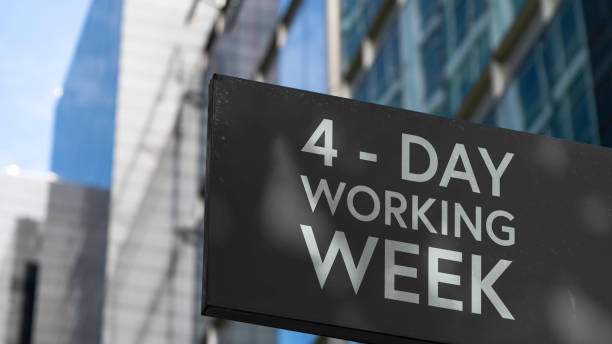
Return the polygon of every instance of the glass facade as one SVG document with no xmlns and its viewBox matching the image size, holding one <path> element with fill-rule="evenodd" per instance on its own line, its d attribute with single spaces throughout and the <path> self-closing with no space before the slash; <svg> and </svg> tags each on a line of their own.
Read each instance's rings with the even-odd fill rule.
<svg viewBox="0 0 612 344">
<path fill-rule="evenodd" d="M 383 40 L 380 45 L 379 51 L 370 69 L 364 75 L 356 88 L 354 98 L 360 100 L 370 102 L 374 102 L 397 107 L 401 107 L 401 85 L 399 38 L 399 27 L 397 18 L 394 18 L 389 24 L 385 31 Z"/>
<path fill-rule="evenodd" d="M 64 85 L 63 96 L 57 104 L 55 118 L 51 165 L 51 169 L 65 182 L 108 189 L 111 184 L 115 116 L 122 9 L 122 0 L 93 0 Z"/>
<path fill-rule="evenodd" d="M 278 10 L 279 16 L 283 16 L 286 13 L 289 8 L 291 4 L 291 0 L 278 0 Z"/>
<path fill-rule="evenodd" d="M 584 25 L 580 1 L 571 0 L 563 3 L 548 26 L 540 36 L 520 65 L 518 72 L 503 96 L 495 111 L 490 114 L 489 122 L 495 125 L 584 143 L 599 144 L 598 119 L 592 84 L 588 45 L 584 31 Z"/>
<path fill-rule="evenodd" d="M 424 42 L 422 47 L 423 65 L 425 76 L 426 97 L 431 97 L 442 84 L 446 50 L 446 38 L 445 29 L 441 23 L 437 23 L 436 27 L 433 28 L 429 36 Z"/>
<path fill-rule="evenodd" d="M 371 24 L 384 1 L 382 0 L 341 0 L 341 61 L 343 71 L 347 69 L 354 54 L 359 50 L 361 41 L 365 37 L 367 29 Z"/>
<path fill-rule="evenodd" d="M 287 31 L 286 43 L 279 49 L 277 57 L 277 84 L 316 92 L 325 92 L 327 88 L 327 72 L 326 63 L 327 59 L 326 38 L 326 29 L 325 14 L 325 0 L 304 0 L 297 11 Z"/>
<path fill-rule="evenodd" d="M 387 23 L 377 48 L 377 56 L 372 67 L 367 70 L 354 86 L 353 91 L 354 98 L 394 106 L 409 107 L 415 110 L 422 111 L 448 116 L 456 111 L 487 64 L 494 44 L 491 15 L 493 4 L 485 0 L 454 0 L 448 1 L 434 0 L 405 2 L 402 8 L 391 16 Z M 355 52 L 348 48 L 351 39 L 359 41 L 362 37 L 356 35 L 356 30 L 348 31 L 350 16 L 345 15 L 345 8 L 349 8 L 351 1 L 343 1 L 342 34 L 343 59 L 350 59 Z M 394 82 L 399 82 L 395 94 L 385 97 L 377 93 L 381 90 L 394 89 Z M 418 93 L 416 100 L 408 101 L 415 96 L 401 93 Z M 389 71 L 393 75 L 388 78 L 382 76 Z M 352 34 L 346 35 L 345 30 Z"/>
<path fill-rule="evenodd" d="M 600 141 L 601 144 L 608 147 L 612 147 L 612 99 L 609 95 L 612 88 L 612 45 L 612 22 L 608 19 L 612 17 L 612 3 L 607 0 L 582 0 L 582 5 L 587 38 L 589 46 L 589 53 L 593 78 L 593 85 L 595 89 L 595 95 L 597 107 Z"/>
<path fill-rule="evenodd" d="M 455 112 L 466 96 L 488 62 L 491 48 L 489 5 L 486 0 L 456 0 L 454 1 L 434 1 L 436 9 L 428 10 L 423 1 L 419 2 L 421 12 L 429 16 L 423 17 L 421 30 L 422 34 L 421 54 L 425 78 L 426 92 L 425 104 L 430 104 L 427 109 L 440 115 L 448 115 Z M 429 10 L 433 14 L 427 14 Z"/>
<path fill-rule="evenodd" d="M 451 116 L 456 113 L 488 66 L 492 55 L 524 5 L 524 1 L 503 2 L 480 0 L 422 0 L 404 3 L 400 13 L 391 15 L 377 44 L 376 56 L 371 67 L 364 71 L 353 85 L 353 98 L 398 107 L 403 107 L 444 116 Z M 612 122 L 609 118 L 610 101 L 596 93 L 590 61 L 598 61 L 600 66 L 610 59 L 610 49 L 603 48 L 607 43 L 605 32 L 612 33 L 612 28 L 600 13 L 610 13 L 612 6 L 605 2 L 566 0 L 559 4 L 552 18 L 520 63 L 499 100 L 485 117 L 476 119 L 486 124 L 593 144 L 606 144 L 612 136 Z M 343 53 L 351 50 L 344 49 L 351 38 L 345 36 L 343 31 Z M 604 85 L 611 77 L 603 77 L 596 84 Z M 591 24 L 585 24 L 585 17 L 594 17 Z M 343 10 L 353 2 L 343 1 Z M 610 75 L 610 68 L 598 73 Z M 598 107 L 608 113 L 598 115 Z M 590 50 L 596 49 L 595 55 L 590 57 Z"/>
</svg>

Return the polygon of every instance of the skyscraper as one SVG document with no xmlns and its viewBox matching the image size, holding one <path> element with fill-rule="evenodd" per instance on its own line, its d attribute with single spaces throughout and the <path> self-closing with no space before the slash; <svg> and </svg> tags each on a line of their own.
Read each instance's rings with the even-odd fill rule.
<svg viewBox="0 0 612 344">
<path fill-rule="evenodd" d="M 51 165 L 51 170 L 57 174 L 62 181 L 106 189 L 110 189 L 111 179 L 117 86 L 119 62 L 119 48 L 123 0 L 93 0 L 91 5 L 64 84 L 63 95 L 56 108 Z"/>
<path fill-rule="evenodd" d="M 104 293 L 97 306 L 100 327 L 97 332 L 90 332 L 90 341 L 108 343 L 148 343 L 199 342 L 200 335 L 196 330 L 204 320 L 199 314 L 199 289 L 197 249 L 201 244 L 198 190 L 201 72 L 199 67 L 203 38 L 210 28 L 211 15 L 217 10 L 214 6 L 190 0 L 173 1 L 145 0 L 93 0 L 64 87 L 64 95 L 57 106 L 52 168 L 62 182 L 103 189 L 107 196 L 106 204 L 97 204 L 99 213 L 106 217 L 81 229 L 87 238 L 95 226 L 103 225 L 103 255 L 96 256 L 95 261 L 102 264 L 101 276 Z M 80 290 L 79 281 L 61 287 L 68 291 Z"/>
</svg>

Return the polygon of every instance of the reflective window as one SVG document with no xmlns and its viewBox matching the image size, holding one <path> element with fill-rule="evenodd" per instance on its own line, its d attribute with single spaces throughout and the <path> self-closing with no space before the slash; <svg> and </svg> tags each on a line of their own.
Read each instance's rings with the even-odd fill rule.
<svg viewBox="0 0 612 344">
<path fill-rule="evenodd" d="M 293 0 L 278 0 L 278 10 L 279 16 L 283 16 L 288 9 L 292 1 Z"/>
<path fill-rule="evenodd" d="M 568 124 L 566 113 L 562 112 L 560 107 L 556 107 L 554 111 L 552 117 L 549 122 L 548 126 L 550 127 L 550 132 L 548 135 L 558 138 L 565 139 L 571 139 L 571 133 L 570 129 L 567 124 Z"/>
<path fill-rule="evenodd" d="M 519 92 L 525 120 L 526 127 L 531 126 L 535 121 L 539 115 L 542 109 L 542 97 L 541 82 L 535 54 L 531 53 L 526 59 L 524 63 L 524 67 L 518 79 L 519 85 Z"/>
<path fill-rule="evenodd" d="M 342 69 L 345 70 L 349 65 L 351 60 L 358 50 L 369 26 L 370 26 L 384 1 L 382 0 L 341 0 L 341 53 Z"/>
<path fill-rule="evenodd" d="M 452 117 L 452 113 L 449 108 L 449 103 L 446 97 L 441 103 L 434 108 L 428 111 L 430 113 L 438 116 L 451 118 Z"/>
<path fill-rule="evenodd" d="M 544 66 L 546 71 L 547 76 L 547 80 L 549 84 L 554 84 L 558 79 L 562 71 L 560 67 L 562 63 L 559 58 L 560 54 L 559 53 L 558 41 L 555 35 L 555 31 L 549 29 L 544 34 L 542 38 L 542 49 L 544 62 Z"/>
<path fill-rule="evenodd" d="M 518 88 L 518 98 L 504 96 L 502 106 L 515 112 L 516 107 L 509 103 L 518 103 L 519 111 L 522 115 L 522 125 L 519 129 L 532 131 L 540 134 L 587 143 L 599 143 L 597 129 L 597 117 L 592 99 L 592 90 L 588 60 L 584 58 L 587 51 L 585 40 L 581 35 L 579 18 L 576 14 L 579 2 L 570 0 L 564 2 L 545 31 L 536 42 L 518 70 L 516 79 L 513 83 Z M 510 113 L 498 112 L 509 117 Z"/>
<path fill-rule="evenodd" d="M 445 37 L 442 25 L 438 25 L 427 39 L 425 40 L 423 48 L 423 56 L 422 54 L 425 75 L 426 89 L 426 94 L 428 98 L 437 90 L 441 83 L 445 61 Z"/>
<path fill-rule="evenodd" d="M 577 27 L 575 2 L 562 7 L 561 11 L 560 18 L 561 33 L 563 42 L 564 50 L 565 55 L 568 61 L 572 58 L 579 48 L 578 27 Z"/>
<path fill-rule="evenodd" d="M 419 6 L 422 18 L 423 23 L 426 23 L 432 18 L 436 11 L 436 7 L 437 7 L 439 1 L 437 0 L 420 0 L 419 2 Z"/>
<path fill-rule="evenodd" d="M 397 19 L 393 19 L 387 29 L 382 35 L 382 39 L 375 59 L 371 67 L 363 76 L 354 93 L 354 98 L 364 101 L 374 102 L 392 106 L 401 107 L 401 95 L 399 82 L 401 75 L 400 71 L 399 42 L 399 27 Z"/>
<path fill-rule="evenodd" d="M 482 72 L 489 62 L 490 52 L 488 37 L 488 31 L 484 31 L 475 41 L 472 45 L 473 47 L 467 53 L 451 77 L 451 111 L 455 111 L 461 104 Z"/>
<path fill-rule="evenodd" d="M 353 95 L 353 98 L 362 101 L 367 101 L 369 100 L 368 91 L 369 84 L 366 79 L 367 78 L 364 78 L 357 88 Z"/>
<path fill-rule="evenodd" d="M 514 6 L 515 12 L 521 11 L 520 10 L 526 1 L 524 0 L 512 0 L 513 8 Z"/>
<path fill-rule="evenodd" d="M 486 67 L 489 62 L 491 51 L 488 39 L 488 33 L 483 33 L 478 39 L 476 43 L 477 65 L 478 70 L 477 73 L 479 74 Z"/>
<path fill-rule="evenodd" d="M 280 85 L 318 92 L 327 92 L 327 72 L 326 27 L 325 16 L 320 15 L 325 12 L 325 0 L 304 0 L 297 12 L 288 30 L 286 44 L 279 50 L 277 58 L 278 73 L 277 78 Z"/>
<path fill-rule="evenodd" d="M 496 113 L 493 111 L 489 111 L 491 112 L 487 113 L 482 121 L 482 124 L 493 126 L 495 126 L 496 122 Z"/>
<path fill-rule="evenodd" d="M 487 8 L 487 0 L 473 0 L 473 9 L 474 19 L 476 19 L 486 12 Z"/>
<path fill-rule="evenodd" d="M 402 100 L 401 93 L 398 89 L 398 91 L 396 91 L 390 99 L 390 100 L 386 105 L 394 107 L 401 108 L 402 106 Z"/>
<path fill-rule="evenodd" d="M 470 30 L 477 22 L 481 15 L 487 12 L 487 0 L 455 0 L 453 11 L 454 29 L 454 33 L 455 47 L 459 47 L 464 41 L 468 35 Z"/>
<path fill-rule="evenodd" d="M 467 0 L 457 0 L 455 3 L 454 13 L 455 27 L 455 45 L 457 46 L 461 45 L 467 34 L 468 26 L 468 13 Z"/>
<path fill-rule="evenodd" d="M 612 88 L 612 65 L 610 62 L 612 59 L 612 22 L 610 19 L 612 16 L 612 2 L 608 0 L 585 0 L 580 3 L 584 17 L 584 23 L 589 44 L 589 55 L 590 59 L 597 106 L 600 143 L 605 146 L 612 147 L 612 97 L 610 97 L 610 91 Z"/>
<path fill-rule="evenodd" d="M 570 109 L 572 126 L 573 128 L 574 140 L 579 142 L 588 143 L 592 143 L 592 132 L 591 127 L 592 117 L 589 110 L 587 90 L 585 84 L 585 78 L 582 73 L 572 84 L 569 91 L 569 99 L 571 103 Z"/>
</svg>

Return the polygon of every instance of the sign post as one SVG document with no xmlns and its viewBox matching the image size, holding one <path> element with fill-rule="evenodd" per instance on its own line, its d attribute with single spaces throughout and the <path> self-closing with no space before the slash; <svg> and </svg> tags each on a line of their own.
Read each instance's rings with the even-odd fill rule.
<svg viewBox="0 0 612 344">
<path fill-rule="evenodd" d="M 612 260 L 612 150 L 319 94 L 217 75 L 211 81 L 208 119 L 203 314 L 366 342 L 512 343 L 523 342 L 612 342 L 612 278 L 608 265 Z"/>
</svg>

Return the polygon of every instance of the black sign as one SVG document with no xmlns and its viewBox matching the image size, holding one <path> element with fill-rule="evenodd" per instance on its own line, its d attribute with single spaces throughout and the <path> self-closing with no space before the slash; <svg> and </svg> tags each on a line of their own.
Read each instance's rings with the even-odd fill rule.
<svg viewBox="0 0 612 344">
<path fill-rule="evenodd" d="M 208 134 L 205 225 L 205 258 L 203 314 L 367 342 L 410 342 L 414 340 L 448 343 L 612 343 L 612 150 L 319 94 L 217 75 L 211 83 Z"/>
</svg>

